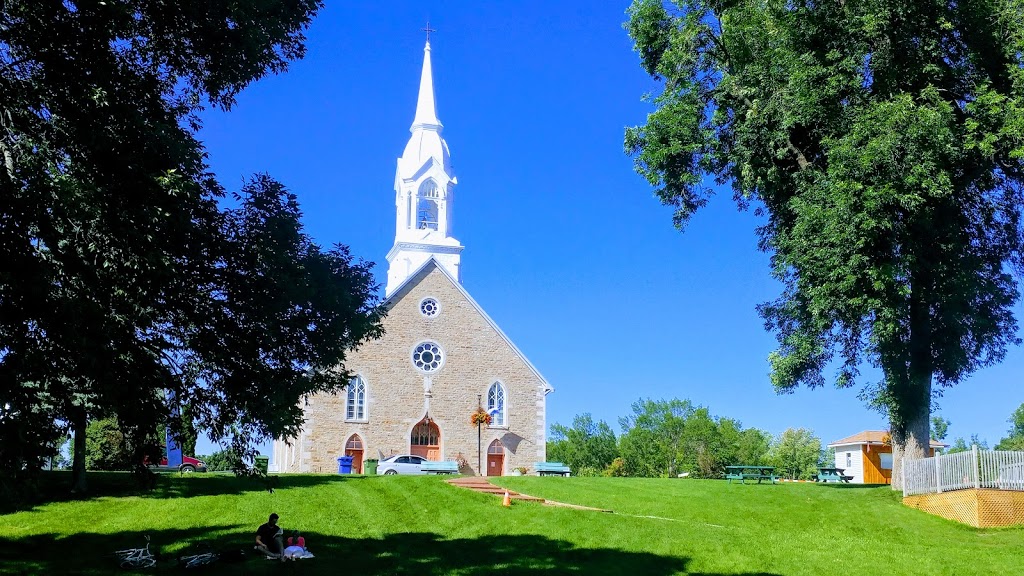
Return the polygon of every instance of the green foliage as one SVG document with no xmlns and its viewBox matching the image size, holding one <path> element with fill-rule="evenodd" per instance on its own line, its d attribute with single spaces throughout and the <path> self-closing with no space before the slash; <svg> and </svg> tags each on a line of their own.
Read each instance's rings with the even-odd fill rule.
<svg viewBox="0 0 1024 576">
<path fill-rule="evenodd" d="M 47 407 L 32 403 L 29 397 L 16 398 L 0 400 L 0 509 L 4 508 L 3 502 L 17 502 L 33 496 L 36 492 L 36 483 L 39 472 L 47 463 L 59 457 L 61 448 L 66 442 L 66 429 L 50 418 Z M 25 387 L 31 391 L 34 387 Z"/>
<path fill-rule="evenodd" d="M 295 196 L 265 174 L 248 181 L 229 210 L 219 208 L 225 193 L 209 172 L 204 148 L 196 138 L 200 114 L 208 105 L 229 109 L 244 86 L 268 73 L 278 73 L 304 52 L 304 31 L 319 8 L 320 0 L 276 0 L 269 2 L 160 3 L 7 0 L 0 5 L 0 262 L 0 398 L 12 407 L 0 429 L 0 476 L 38 467 L 41 454 L 15 446 L 36 438 L 48 446 L 57 421 L 71 423 L 76 435 L 76 469 L 83 470 L 87 421 L 112 417 L 137 452 L 160 424 L 167 424 L 189 452 L 200 429 L 249 459 L 259 440 L 293 434 L 301 425 L 300 397 L 318 392 L 339 390 L 348 380 L 344 351 L 381 333 L 371 265 L 353 258 L 343 246 L 323 250 L 304 233 Z M 164 390 L 185 401 L 181 419 L 171 417 Z"/>
<path fill-rule="evenodd" d="M 958 437 L 946 451 L 946 454 L 952 454 L 962 452 L 970 451 L 973 445 L 977 445 L 980 450 L 988 450 L 988 445 L 986 441 L 980 439 L 977 434 L 972 434 L 969 440 L 966 440 L 962 437 Z"/>
<path fill-rule="evenodd" d="M 766 222 L 758 229 L 761 248 L 772 255 L 772 274 L 785 285 L 780 299 L 759 307 L 768 328 L 776 334 L 780 347 L 770 355 L 772 383 L 779 392 L 825 385 L 824 368 L 837 365 L 836 386 L 854 386 L 864 363 L 879 367 L 884 379 L 865 388 L 863 397 L 890 417 L 897 462 L 904 448 L 918 455 L 927 451 L 930 399 L 979 369 L 1003 360 L 1008 346 L 1018 342 L 1013 307 L 1019 296 L 1012 270 L 1022 263 L 1021 207 L 1024 203 L 1024 4 L 1019 0 L 955 3 L 941 1 L 831 2 L 663 0 L 634 0 L 626 26 L 645 70 L 662 85 L 645 125 L 626 130 L 625 148 L 660 199 L 675 208 L 674 221 L 681 228 L 714 192 L 713 184 L 729 184 L 740 206 L 755 205 Z"/>
<path fill-rule="evenodd" d="M 617 457 L 608 465 L 602 473 L 603 476 L 608 477 L 624 477 L 628 475 L 627 472 L 624 459 L 620 457 Z"/>
<path fill-rule="evenodd" d="M 619 446 L 626 475 L 649 477 L 673 477 L 684 471 L 696 478 L 720 478 L 726 465 L 735 463 L 760 464 L 765 462 L 771 436 L 757 429 L 742 429 L 740 423 L 731 419 L 712 416 L 706 407 L 695 407 L 687 400 L 658 400 L 642 399 L 632 405 L 632 415 L 619 419 L 623 430 Z"/>
<path fill-rule="evenodd" d="M 940 441 L 944 440 L 948 434 L 948 429 L 951 423 L 948 419 L 945 419 L 937 415 L 931 418 L 930 437 L 931 440 Z"/>
<path fill-rule="evenodd" d="M 777 469 L 777 473 L 793 479 L 801 479 L 806 480 L 813 479 L 816 475 L 823 456 L 821 441 L 811 430 L 800 428 L 788 428 L 777 439 L 773 444 L 769 456 L 769 460 Z"/>
<path fill-rule="evenodd" d="M 1008 421 L 1011 425 L 1008 434 L 1011 437 L 1024 437 L 1024 403 L 1022 403 L 1013 413 Z"/>
<path fill-rule="evenodd" d="M 835 454 L 835 448 L 829 447 L 822 450 L 819 459 L 818 465 L 822 467 L 832 467 L 836 465 Z"/>
<path fill-rule="evenodd" d="M 551 426 L 551 435 L 547 445 L 547 460 L 562 462 L 569 466 L 576 476 L 597 476 L 612 463 L 618 454 L 616 437 L 609 425 L 603 421 L 593 422 L 591 414 L 585 413 L 574 417 L 571 428 L 556 423 Z"/>
<path fill-rule="evenodd" d="M 92 470 L 130 470 L 133 465 L 133 450 L 118 424 L 116 418 L 106 418 L 91 421 L 88 425 L 86 432 L 86 468 Z"/>
<path fill-rule="evenodd" d="M 206 463 L 209 471 L 234 471 L 242 469 L 244 466 L 243 458 L 229 449 L 223 449 L 206 456 L 198 456 L 197 458 Z"/>
<path fill-rule="evenodd" d="M 767 464 L 772 439 L 771 435 L 764 431 L 754 428 L 742 430 L 736 448 L 736 453 L 733 459 L 734 462 L 755 465 Z"/>
<path fill-rule="evenodd" d="M 1011 425 L 1006 437 L 1002 438 L 994 449 L 1001 450 L 1024 451 L 1024 404 L 1021 404 L 1011 415 L 1008 421 Z"/>
<path fill-rule="evenodd" d="M 996 450 L 1011 451 L 1024 451 L 1024 436 L 1015 436 L 1011 437 L 1002 438 L 999 443 L 995 447 Z"/>
<path fill-rule="evenodd" d="M 683 433 L 687 420 L 695 411 L 690 401 L 677 399 L 663 400 L 640 399 L 631 405 L 632 414 L 620 419 L 620 425 L 623 431 L 620 443 L 620 452 L 631 476 L 656 477 L 675 476 L 680 469 L 679 459 L 683 448 Z"/>
</svg>

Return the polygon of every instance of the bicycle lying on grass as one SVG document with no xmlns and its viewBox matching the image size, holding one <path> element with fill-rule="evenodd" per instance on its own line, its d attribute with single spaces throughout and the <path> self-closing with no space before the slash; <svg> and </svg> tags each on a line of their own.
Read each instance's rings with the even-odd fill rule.
<svg viewBox="0 0 1024 576">
<path fill-rule="evenodd" d="M 179 565 L 187 569 L 205 566 L 213 563 L 219 560 L 221 556 L 219 553 L 215 552 L 208 546 L 203 546 L 207 549 L 200 553 L 178 556 Z"/>
<path fill-rule="evenodd" d="M 150 550 L 150 536 L 145 535 L 146 545 L 144 548 L 134 548 L 115 551 L 114 555 L 118 557 L 121 568 L 129 569 L 130 568 L 147 568 L 155 566 L 157 562 L 156 557 Z"/>
<path fill-rule="evenodd" d="M 194 552 L 178 554 L 177 558 L 179 566 L 188 569 L 202 567 L 220 561 L 231 563 L 245 561 L 247 556 L 244 550 L 230 547 L 215 551 L 210 544 L 200 542 Z M 157 565 L 157 555 L 150 551 L 150 535 L 145 535 L 146 546 L 142 548 L 136 548 L 120 550 L 113 553 L 117 558 L 121 568 L 128 569 L 150 568 Z"/>
</svg>

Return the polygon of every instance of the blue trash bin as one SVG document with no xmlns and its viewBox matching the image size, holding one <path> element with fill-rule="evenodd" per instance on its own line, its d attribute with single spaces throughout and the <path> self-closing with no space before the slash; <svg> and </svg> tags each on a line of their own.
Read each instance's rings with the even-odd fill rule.
<svg viewBox="0 0 1024 576">
<path fill-rule="evenodd" d="M 352 470 L 353 457 L 349 456 L 343 456 L 338 458 L 337 458 L 339 467 L 338 474 L 351 474 Z"/>
</svg>

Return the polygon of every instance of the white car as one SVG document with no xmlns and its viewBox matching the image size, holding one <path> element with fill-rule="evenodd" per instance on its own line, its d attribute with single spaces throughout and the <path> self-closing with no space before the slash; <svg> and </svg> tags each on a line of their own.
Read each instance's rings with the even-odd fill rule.
<svg viewBox="0 0 1024 576">
<path fill-rule="evenodd" d="M 377 474 L 392 475 L 398 474 L 409 475 L 418 475 L 425 474 L 421 468 L 422 464 L 428 460 L 423 457 L 408 454 L 393 456 L 380 460 L 377 470 Z"/>
</svg>

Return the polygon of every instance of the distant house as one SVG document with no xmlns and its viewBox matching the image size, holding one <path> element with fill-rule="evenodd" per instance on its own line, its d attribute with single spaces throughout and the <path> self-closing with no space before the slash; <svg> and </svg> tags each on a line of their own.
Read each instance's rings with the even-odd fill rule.
<svg viewBox="0 0 1024 576">
<path fill-rule="evenodd" d="M 828 448 L 835 448 L 835 467 L 844 469 L 844 475 L 852 476 L 851 483 L 872 484 L 891 484 L 893 462 L 892 449 L 887 431 L 868 430 L 828 444 Z M 929 456 L 934 456 L 936 449 L 941 450 L 949 445 L 931 440 Z"/>
</svg>

